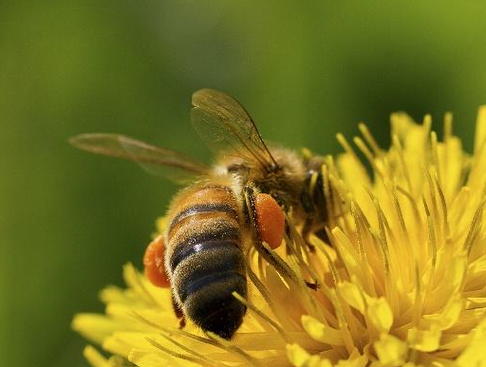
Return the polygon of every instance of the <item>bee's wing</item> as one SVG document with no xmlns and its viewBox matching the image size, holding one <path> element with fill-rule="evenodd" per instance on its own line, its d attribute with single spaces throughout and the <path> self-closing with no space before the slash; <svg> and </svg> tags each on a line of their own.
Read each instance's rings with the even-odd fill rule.
<svg viewBox="0 0 486 367">
<path fill-rule="evenodd" d="M 128 160 L 136 162 L 149 173 L 169 178 L 177 182 L 183 182 L 194 176 L 207 174 L 209 168 L 201 163 L 195 161 L 177 152 L 163 148 L 154 146 L 122 135 L 116 134 L 93 133 L 91 134 L 83 134 L 75 136 L 69 139 L 69 142 L 76 147 L 83 150 L 94 153 Z"/>
<path fill-rule="evenodd" d="M 198 133 L 211 147 L 221 151 L 228 151 L 233 152 L 243 157 L 248 160 L 254 157 L 265 168 L 276 167 L 277 164 L 264 142 L 254 122 L 247 112 L 237 101 L 223 93 L 212 89 L 203 89 L 194 93 L 192 97 L 192 103 L 194 107 L 191 111 L 191 118 L 194 128 Z"/>
</svg>

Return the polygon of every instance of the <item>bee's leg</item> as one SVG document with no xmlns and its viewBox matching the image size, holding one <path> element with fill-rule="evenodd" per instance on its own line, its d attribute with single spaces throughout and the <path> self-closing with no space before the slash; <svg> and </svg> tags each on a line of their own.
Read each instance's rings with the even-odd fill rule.
<svg viewBox="0 0 486 367">
<path fill-rule="evenodd" d="M 172 297 L 171 297 L 173 309 L 176 317 L 179 319 L 179 329 L 183 329 L 186 325 L 186 321 L 185 316 L 181 308 L 175 299 L 173 294 L 172 292 Z"/>
<path fill-rule="evenodd" d="M 322 229 L 315 232 L 314 235 L 327 244 L 331 245 L 330 244 L 329 236 L 325 230 L 325 229 Z"/>
<path fill-rule="evenodd" d="M 313 253 L 316 251 L 314 245 L 310 241 L 310 235 L 313 234 L 318 238 L 325 243 L 330 245 L 330 241 L 327 233 L 325 229 L 324 225 L 316 227 L 314 224 L 314 219 L 310 218 L 305 220 L 302 230 L 302 236 L 310 252 Z"/>
<path fill-rule="evenodd" d="M 302 236 L 306 245 L 311 253 L 313 253 L 317 250 L 315 250 L 315 246 L 310 243 L 310 236 L 312 232 L 312 230 L 314 219 L 312 218 L 307 218 L 304 222 L 304 224 L 302 230 Z"/>
<path fill-rule="evenodd" d="M 296 282 L 300 282 L 294 271 L 275 253 L 267 246 L 262 242 L 259 230 L 258 218 L 256 214 L 255 201 L 255 191 L 252 185 L 249 184 L 244 187 L 244 196 L 247 219 L 249 225 L 252 229 L 253 243 L 255 248 L 262 257 L 280 273 L 283 277 L 291 279 Z"/>
</svg>

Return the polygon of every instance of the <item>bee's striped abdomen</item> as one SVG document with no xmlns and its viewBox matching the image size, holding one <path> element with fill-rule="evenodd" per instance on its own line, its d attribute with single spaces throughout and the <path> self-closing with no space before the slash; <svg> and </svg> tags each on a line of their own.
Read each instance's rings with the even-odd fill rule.
<svg viewBox="0 0 486 367">
<path fill-rule="evenodd" d="M 196 324 L 204 330 L 213 332 L 225 338 L 230 338 L 242 322 L 245 307 L 231 295 L 235 291 L 245 298 L 247 291 L 245 261 L 242 249 L 242 242 L 238 214 L 238 204 L 232 191 L 225 186 L 206 186 L 182 196 L 177 204 L 178 211 L 174 214 L 167 230 L 168 249 L 166 263 L 171 275 L 174 296 L 181 304 L 185 314 Z"/>
</svg>

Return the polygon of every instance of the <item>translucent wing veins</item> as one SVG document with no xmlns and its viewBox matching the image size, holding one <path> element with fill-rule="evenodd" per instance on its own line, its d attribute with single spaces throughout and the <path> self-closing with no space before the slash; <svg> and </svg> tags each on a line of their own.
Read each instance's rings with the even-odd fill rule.
<svg viewBox="0 0 486 367">
<path fill-rule="evenodd" d="M 195 161 L 177 152 L 167 149 L 155 146 L 118 134 L 91 133 L 78 135 L 69 139 L 70 143 L 76 147 L 83 150 L 94 153 L 133 161 L 138 163 L 144 168 L 151 173 L 167 176 L 161 169 L 168 166 L 174 168 L 181 173 L 185 172 L 194 175 L 201 175 L 207 173 L 208 167 L 201 163 Z"/>
<path fill-rule="evenodd" d="M 242 156 L 250 154 L 266 168 L 277 167 L 278 165 L 265 144 L 254 122 L 247 112 L 237 101 L 223 93 L 212 89 L 203 89 L 194 93 L 192 97 L 192 103 L 194 107 L 191 113 L 192 122 L 194 127 L 201 137 L 208 142 L 210 146 L 213 146 L 220 150 L 228 150 L 236 152 Z"/>
</svg>

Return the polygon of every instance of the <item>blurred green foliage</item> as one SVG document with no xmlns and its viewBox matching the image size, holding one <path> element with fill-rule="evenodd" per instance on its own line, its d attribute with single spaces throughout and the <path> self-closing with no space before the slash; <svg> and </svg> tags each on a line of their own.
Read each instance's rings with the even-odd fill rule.
<svg viewBox="0 0 486 367">
<path fill-rule="evenodd" d="M 440 132 L 443 113 L 453 110 L 456 130 L 470 150 L 477 106 L 486 102 L 486 4 L 482 1 L 289 1 L 226 1 L 106 0 L 36 1 L 18 0 L 0 4 L 0 366 L 87 366 L 80 355 L 84 341 L 69 329 L 73 313 L 102 309 L 95 295 L 107 283 L 121 284 L 121 267 L 127 260 L 139 265 L 156 217 L 163 213 L 176 186 L 148 176 L 130 164 L 82 153 L 66 144 L 67 137 L 82 132 L 120 132 L 209 160 L 209 153 L 191 129 L 188 115 L 191 92 L 203 87 L 214 87 L 237 97 L 250 110 L 266 139 L 295 148 L 305 146 L 324 154 L 340 151 L 334 136 L 339 130 L 349 137 L 357 133 L 356 122 L 365 120 L 383 145 L 388 145 L 388 117 L 392 111 L 405 110 L 418 120 L 426 113 L 433 113 L 435 126 Z"/>
</svg>

